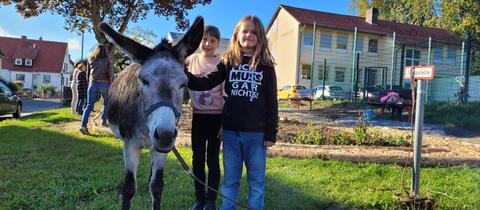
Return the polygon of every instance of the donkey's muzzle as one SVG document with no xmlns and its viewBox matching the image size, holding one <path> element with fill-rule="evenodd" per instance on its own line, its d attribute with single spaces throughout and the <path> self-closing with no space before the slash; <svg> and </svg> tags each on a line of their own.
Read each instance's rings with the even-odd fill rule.
<svg viewBox="0 0 480 210">
<path fill-rule="evenodd" d="M 153 146 L 156 151 L 163 153 L 168 153 L 173 148 L 177 134 L 177 129 L 175 129 L 171 131 L 160 129 L 157 128 L 154 133 L 154 137 Z"/>
</svg>

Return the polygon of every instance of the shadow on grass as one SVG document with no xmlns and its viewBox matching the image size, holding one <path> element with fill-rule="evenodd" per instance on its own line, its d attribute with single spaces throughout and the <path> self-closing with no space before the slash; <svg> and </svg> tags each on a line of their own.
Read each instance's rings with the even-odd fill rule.
<svg viewBox="0 0 480 210">
<path fill-rule="evenodd" d="M 60 117 L 58 113 L 50 112 L 41 112 L 39 113 L 35 113 L 21 118 L 22 121 L 38 121 L 56 124 L 66 123 L 74 121 L 76 121 L 76 119 L 71 117 L 66 116 L 66 117 L 61 116 Z"/>
<path fill-rule="evenodd" d="M 81 134 L 77 132 L 62 133 L 38 128 L 31 128 L 11 125 L 0 127 L 0 179 L 0 209 L 118 209 L 120 202 L 118 195 L 123 176 L 123 165 L 122 142 L 113 138 L 103 137 L 76 137 Z M 170 154 L 165 172 L 165 186 L 162 202 L 163 209 L 188 209 L 194 202 L 193 180 L 185 173 L 173 154 Z M 322 198 L 318 201 L 312 197 L 281 181 L 268 177 L 266 205 L 271 209 L 302 209 L 306 206 L 310 209 L 320 209 L 330 204 L 328 200 Z M 141 162 L 138 173 L 138 191 L 134 198 L 132 207 L 144 209 L 150 208 L 150 195 L 148 191 L 148 179 L 150 163 L 149 151 L 143 150 L 141 157 Z M 179 149 L 189 163 L 191 161 L 191 152 L 187 149 Z M 36 119 L 47 118 L 53 114 L 42 113 L 33 116 L 28 119 Z M 242 187 L 242 194 L 246 195 L 247 191 Z M 288 181 L 288 176 L 282 178 Z"/>
</svg>

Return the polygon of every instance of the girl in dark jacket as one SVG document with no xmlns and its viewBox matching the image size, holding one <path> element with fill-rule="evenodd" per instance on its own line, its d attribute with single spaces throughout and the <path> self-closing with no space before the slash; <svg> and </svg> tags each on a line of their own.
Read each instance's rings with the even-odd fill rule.
<svg viewBox="0 0 480 210">
<path fill-rule="evenodd" d="M 76 87 L 78 96 L 78 101 L 76 109 L 76 112 L 80 114 L 81 115 L 83 115 L 83 112 L 86 105 L 87 97 L 87 93 L 88 83 L 87 78 L 86 67 L 83 63 L 79 63 L 79 71 L 76 79 L 77 83 Z"/>
</svg>

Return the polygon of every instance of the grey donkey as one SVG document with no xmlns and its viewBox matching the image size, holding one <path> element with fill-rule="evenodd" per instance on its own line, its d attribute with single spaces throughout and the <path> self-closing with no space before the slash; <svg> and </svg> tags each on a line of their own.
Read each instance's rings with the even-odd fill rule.
<svg viewBox="0 0 480 210">
<path fill-rule="evenodd" d="M 202 39 L 204 22 L 202 17 L 197 17 L 195 21 L 183 38 L 174 47 L 164 39 L 153 50 L 133 40 L 118 33 L 107 24 L 102 22 L 99 27 L 114 43 L 120 50 L 128 55 L 134 63 L 122 71 L 111 85 L 109 92 L 109 98 L 107 106 L 107 114 L 110 127 L 116 137 L 125 141 L 123 150 L 125 170 L 124 182 L 120 192 L 120 196 L 122 204 L 122 209 L 130 209 L 131 200 L 135 194 L 137 182 L 136 178 L 140 155 L 142 148 L 149 148 L 151 156 L 151 171 L 149 187 L 152 199 L 152 209 L 160 209 L 162 192 L 164 185 L 163 176 L 167 155 L 174 146 L 177 135 L 177 124 L 182 108 L 183 96 L 188 80 L 184 72 L 184 64 L 185 58 L 194 52 L 198 47 Z"/>
</svg>

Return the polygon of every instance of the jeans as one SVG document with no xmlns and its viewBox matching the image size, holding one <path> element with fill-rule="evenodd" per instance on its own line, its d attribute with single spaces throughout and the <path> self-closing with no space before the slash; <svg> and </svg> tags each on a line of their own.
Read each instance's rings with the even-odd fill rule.
<svg viewBox="0 0 480 210">
<path fill-rule="evenodd" d="M 224 156 L 223 160 L 224 170 L 224 181 L 222 187 L 222 193 L 226 196 L 234 200 L 238 200 L 239 189 L 243 166 L 245 162 L 247 173 L 247 180 L 249 187 L 249 191 L 247 199 L 247 206 L 256 210 L 262 210 L 264 206 L 264 189 L 266 174 L 266 149 L 264 146 L 264 132 L 243 132 L 223 131 L 223 152 Z M 225 199 L 224 198 L 220 210 L 227 210 L 236 209 L 235 204 Z"/>
<path fill-rule="evenodd" d="M 81 114 L 79 115 L 83 115 L 83 114 L 87 100 L 88 99 L 78 99 L 77 105 L 76 108 L 76 113 Z"/>
<path fill-rule="evenodd" d="M 193 155 L 192 160 L 193 172 L 195 176 L 205 183 L 206 178 L 205 171 L 205 162 L 207 163 L 208 169 L 208 185 L 217 190 L 218 190 L 220 179 L 219 152 L 220 148 L 220 141 L 217 136 L 221 126 L 222 118 L 222 114 L 195 114 L 194 112 L 192 119 L 192 130 L 191 134 Z M 206 195 L 206 188 L 200 182 L 196 181 L 194 183 L 196 200 L 201 203 L 205 203 L 206 200 L 212 201 L 216 204 L 217 197 L 217 193 L 210 189 L 208 189 Z"/>
<path fill-rule="evenodd" d="M 87 104 L 82 117 L 82 127 L 86 127 L 87 126 L 88 120 L 90 114 L 93 109 L 94 105 L 97 100 L 99 94 L 102 96 L 103 100 L 102 120 L 102 124 L 106 124 L 107 122 L 107 112 L 108 94 L 109 86 L 110 86 L 108 82 L 91 82 L 88 87 Z"/>
</svg>

